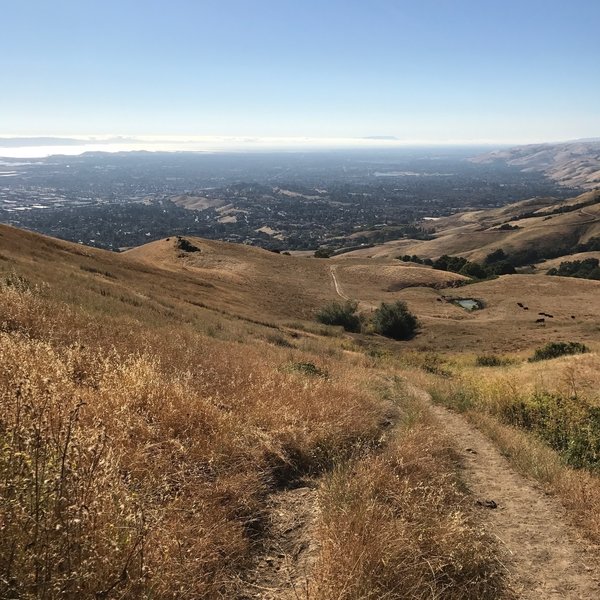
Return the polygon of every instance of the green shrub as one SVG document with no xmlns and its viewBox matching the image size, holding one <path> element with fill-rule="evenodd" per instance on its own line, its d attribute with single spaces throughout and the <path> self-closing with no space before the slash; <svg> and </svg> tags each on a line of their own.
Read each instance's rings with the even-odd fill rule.
<svg viewBox="0 0 600 600">
<path fill-rule="evenodd" d="M 402 301 L 398 301 L 392 304 L 382 303 L 373 316 L 373 327 L 375 332 L 387 337 L 399 340 L 406 340 L 411 338 L 415 335 L 418 324 L 417 318 L 408 309 L 406 304 Z"/>
<path fill-rule="evenodd" d="M 600 408 L 589 405 L 581 399 L 546 393 L 537 393 L 529 398 L 517 400 L 505 406 L 500 415 L 505 423 L 525 429 L 534 433 L 552 448 L 559 452 L 568 464 L 576 468 L 585 468 L 597 471 L 600 467 Z"/>
<path fill-rule="evenodd" d="M 507 260 L 508 258 L 504 250 L 500 248 L 490 253 L 485 257 L 484 262 L 487 265 Z"/>
<path fill-rule="evenodd" d="M 477 263 L 472 262 L 468 262 L 460 269 L 459 273 L 466 276 L 477 279 L 483 279 L 487 277 L 488 273 L 485 268 L 481 265 Z"/>
<path fill-rule="evenodd" d="M 501 249 L 488 254 L 483 264 L 469 261 L 464 257 L 444 255 L 433 261 L 423 261 L 424 264 L 430 264 L 435 269 L 458 273 L 469 277 L 476 280 L 491 278 L 504 274 L 511 274 L 515 273 L 514 267 L 506 257 L 505 253 Z M 501 260 L 504 256 L 505 260 Z M 402 257 L 403 260 L 407 257 Z"/>
<path fill-rule="evenodd" d="M 329 258 L 332 256 L 333 252 L 331 249 L 325 248 L 318 248 L 314 253 L 314 257 L 317 258 Z"/>
<path fill-rule="evenodd" d="M 297 362 L 288 364 L 288 370 L 310 376 L 326 378 L 328 377 L 328 372 L 325 370 L 318 367 L 314 364 L 310 362 Z"/>
<path fill-rule="evenodd" d="M 596 280 L 600 280 L 600 261 L 595 258 L 591 258 L 578 261 L 571 261 L 561 262 L 558 268 L 552 268 L 548 270 L 547 275 L 556 275 L 560 276 L 580 278 Z"/>
<path fill-rule="evenodd" d="M 476 361 L 476 366 L 487 367 L 492 367 L 503 366 L 509 364 L 510 362 L 508 359 L 500 357 L 496 355 L 490 354 L 492 355 L 483 355 L 477 356 Z"/>
<path fill-rule="evenodd" d="M 178 249 L 189 253 L 194 252 L 198 252 L 201 250 L 185 238 L 178 236 L 176 245 Z"/>
<path fill-rule="evenodd" d="M 442 255 L 442 256 L 435 260 L 432 265 L 434 269 L 453 272 L 457 273 L 469 262 L 466 258 L 457 256 Z"/>
<path fill-rule="evenodd" d="M 359 332 L 361 328 L 360 319 L 356 313 L 358 306 L 357 302 L 353 301 L 347 301 L 344 303 L 332 302 L 325 306 L 317 313 L 316 318 L 319 322 L 327 325 L 342 326 L 346 331 L 355 332 Z"/>
<path fill-rule="evenodd" d="M 535 350 L 534 355 L 529 360 L 529 362 L 552 359 L 567 355 L 581 354 L 589 352 L 589 349 L 584 344 L 577 342 L 550 342 L 542 347 Z"/>
<path fill-rule="evenodd" d="M 516 225 L 512 225 L 509 223 L 505 223 L 501 225 L 497 228 L 497 229 L 501 231 L 514 230 L 522 228 Z"/>
</svg>

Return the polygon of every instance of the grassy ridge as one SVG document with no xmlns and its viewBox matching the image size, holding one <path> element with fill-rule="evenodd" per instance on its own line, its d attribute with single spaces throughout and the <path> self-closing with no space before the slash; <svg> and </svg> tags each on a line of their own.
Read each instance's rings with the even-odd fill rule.
<svg viewBox="0 0 600 600">
<path fill-rule="evenodd" d="M 143 273 L 128 289 L 99 285 L 97 271 L 109 272 L 104 264 L 84 270 L 41 253 L 35 266 L 11 264 L 0 285 L 0 409 L 0 596 L 26 598 L 221 598 L 239 595 L 242 575 L 250 568 L 267 526 L 268 496 L 302 476 L 330 477 L 321 492 L 326 517 L 320 529 L 318 566 L 310 585 L 327 599 L 343 577 L 350 599 L 367 586 L 393 597 L 416 597 L 443 583 L 444 590 L 462 590 L 467 581 L 494 598 L 502 585 L 490 540 L 483 554 L 449 554 L 433 571 L 424 569 L 433 556 L 457 546 L 480 548 L 481 538 L 475 524 L 456 526 L 450 515 L 463 515 L 463 496 L 456 493 L 456 466 L 424 441 L 432 436 L 431 429 L 415 429 L 392 444 L 385 432 L 392 418 L 408 409 L 377 391 L 384 374 L 340 336 L 323 337 L 233 318 L 187 303 L 161 291 L 157 276 Z M 370 506 L 374 537 L 362 539 L 370 562 L 357 571 L 349 563 L 334 533 L 347 520 L 359 527 L 366 506 Z M 430 455 L 423 468 L 407 470 L 403 461 L 424 451 Z M 341 485 L 363 499 L 349 504 L 333 491 Z M 292 365 L 314 365 L 318 375 Z M 404 586 L 394 571 L 413 578 Z M 423 528 L 441 520 L 423 539 Z"/>
</svg>

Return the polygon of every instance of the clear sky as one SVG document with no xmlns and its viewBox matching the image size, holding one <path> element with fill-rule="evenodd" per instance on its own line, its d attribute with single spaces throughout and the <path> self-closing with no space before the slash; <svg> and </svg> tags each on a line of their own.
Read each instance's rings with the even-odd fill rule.
<svg viewBox="0 0 600 600">
<path fill-rule="evenodd" d="M 70 0 L 0 0 L 0 135 L 205 135 L 353 137 L 386 135 L 421 141 L 485 140 L 503 142 L 547 141 L 600 136 L 600 0 Z"/>
</svg>

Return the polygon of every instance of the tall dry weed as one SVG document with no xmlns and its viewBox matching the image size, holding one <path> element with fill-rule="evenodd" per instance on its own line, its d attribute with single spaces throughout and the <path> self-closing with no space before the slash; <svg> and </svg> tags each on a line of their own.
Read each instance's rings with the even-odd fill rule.
<svg viewBox="0 0 600 600">
<path fill-rule="evenodd" d="M 495 544 L 476 523 L 471 514 L 467 497 L 456 477 L 456 459 L 447 442 L 433 428 L 417 424 L 396 439 L 381 455 L 373 459 L 357 461 L 354 465 L 337 470 L 329 477 L 323 493 L 321 521 L 319 532 L 321 551 L 316 567 L 315 597 L 340 600 L 369 599 L 409 599 L 428 598 L 471 599 L 500 598 L 504 592 L 502 568 L 497 559 Z"/>
<path fill-rule="evenodd" d="M 377 443 L 387 404 L 352 386 L 359 376 L 330 356 L 320 358 L 334 375 L 324 381 L 280 368 L 289 360 L 288 349 L 259 345 L 250 337 L 243 344 L 210 339 L 174 322 L 167 328 L 162 321 L 153 328 L 128 316 L 89 314 L 85 306 L 64 305 L 50 288 L 42 293 L 25 287 L 3 286 L 0 290 L 0 534 L 0 597 L 38 598 L 129 597 L 178 598 L 218 598 L 234 596 L 240 572 L 249 565 L 255 545 L 264 528 L 267 493 L 301 475 L 319 473 L 360 446 Z M 301 350 L 297 359 L 307 360 Z"/>
</svg>

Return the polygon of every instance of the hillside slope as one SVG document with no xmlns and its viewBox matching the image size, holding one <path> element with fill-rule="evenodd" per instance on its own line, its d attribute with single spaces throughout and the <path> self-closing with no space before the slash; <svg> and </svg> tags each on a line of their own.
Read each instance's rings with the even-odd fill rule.
<svg viewBox="0 0 600 600">
<path fill-rule="evenodd" d="M 315 312 L 327 302 L 338 298 L 333 282 L 329 261 L 286 256 L 247 246 L 194 238 L 185 238 L 186 242 L 199 249 L 192 252 L 179 249 L 180 239 L 175 237 L 151 243 L 124 253 L 113 253 L 83 246 L 0 225 L 0 265 L 7 269 L 18 265 L 27 276 L 38 277 L 41 271 L 67 289 L 75 286 L 85 298 L 123 298 L 122 303 L 148 303 L 158 310 L 168 307 L 184 314 L 202 306 L 218 314 L 226 313 L 233 317 L 280 324 L 291 319 L 313 320 Z M 359 259 L 348 264 L 348 277 L 343 269 L 339 274 L 343 281 L 353 281 L 366 297 L 395 298 L 389 288 L 400 289 L 408 285 L 434 285 L 443 288 L 465 278 L 459 275 L 400 265 L 395 261 L 365 261 Z M 361 275 L 356 278 L 352 268 L 359 268 Z M 376 276 L 379 271 L 386 274 L 381 279 Z"/>
<path fill-rule="evenodd" d="M 194 239 L 170 238 L 121 255 L 72 244 L 7 227 L 0 227 L 0 520 L 0 596 L 10 598 L 116 598 L 196 599 L 248 598 L 293 599 L 300 594 L 325 600 L 444 597 L 453 600 L 511 599 L 533 582 L 545 591 L 550 581 L 585 598 L 596 585 L 589 573 L 562 560 L 584 550 L 566 516 L 534 486 L 523 482 L 482 442 L 478 473 L 492 481 L 509 481 L 496 498 L 508 517 L 497 522 L 484 507 L 490 500 L 465 465 L 464 434 L 470 440 L 471 426 L 456 415 L 451 432 L 414 383 L 435 376 L 447 392 L 462 381 L 444 364 L 462 350 L 529 350 L 540 341 L 573 336 L 596 343 L 599 283 L 533 276 L 509 276 L 461 289 L 438 289 L 434 271 L 387 261 L 294 259 L 250 248 Z M 390 296 L 406 299 L 422 321 L 422 330 L 410 343 L 351 333 L 311 323 L 317 303 L 351 294 L 366 308 Z M 522 526 L 530 515 L 510 501 L 513 496 L 535 503 L 538 521 L 561 520 L 549 533 Z M 468 313 L 450 301 L 465 290 L 484 301 L 484 309 Z M 594 511 L 600 497 L 593 479 L 584 488 L 588 506 L 577 505 L 582 518 Z M 512 536 L 499 545 L 511 518 L 528 538 L 520 554 Z M 556 323 L 546 328 L 533 324 L 533 310 L 553 310 Z M 555 373 L 575 378 L 569 363 L 561 362 Z M 528 300 L 530 312 L 516 306 L 514 298 Z M 556 535 L 567 540 L 557 553 Z M 539 559 L 538 532 L 546 559 Z"/>
<path fill-rule="evenodd" d="M 590 341 L 600 325 L 600 282 L 534 275 L 505 276 L 498 279 L 454 289 L 453 285 L 466 277 L 422 267 L 406 265 L 391 259 L 314 259 L 290 257 L 244 246 L 189 238 L 201 251 L 188 253 L 179 249 L 177 237 L 155 242 L 123 254 L 112 253 L 62 241 L 7 227 L 0 227 L 0 265 L 5 272 L 15 270 L 32 280 L 54 281 L 53 292 L 62 300 L 72 302 L 76 291 L 78 302 L 104 315 L 113 313 L 167 326 L 174 319 L 181 323 L 194 323 L 201 331 L 235 337 L 235 331 L 249 327 L 262 329 L 263 335 L 280 330 L 285 337 L 292 334 L 308 340 L 319 326 L 314 321 L 315 313 L 328 302 L 348 298 L 358 301 L 366 315 L 383 301 L 404 300 L 422 323 L 419 335 L 404 344 L 409 347 L 436 350 L 520 351 L 543 341 L 551 334 L 557 339 L 579 338 Z M 467 311 L 453 303 L 453 298 L 477 298 L 484 306 L 483 310 Z M 536 322 L 539 311 L 554 315 L 542 326 Z M 529 307 L 528 311 L 521 309 L 517 302 Z"/>
<path fill-rule="evenodd" d="M 496 209 L 460 213 L 435 221 L 435 237 L 431 240 L 402 240 L 389 242 L 380 246 L 348 253 L 339 257 L 340 261 L 352 258 L 391 258 L 406 254 L 419 256 L 423 258 L 436 258 L 444 254 L 463 256 L 474 261 L 481 261 L 491 252 L 501 248 L 509 254 L 522 253 L 533 249 L 542 254 L 564 247 L 566 255 L 570 253 L 568 249 L 600 236 L 600 192 L 594 191 L 560 202 L 552 198 L 535 198 Z"/>
<path fill-rule="evenodd" d="M 249 317 L 260 306 L 272 306 L 274 299 L 251 299 L 250 293 L 268 297 L 274 288 L 244 285 L 267 265 L 285 258 L 246 248 L 230 248 L 197 241 L 224 268 L 190 267 L 164 261 L 160 268 L 138 258 L 96 250 L 0 226 L 0 527 L 0 598 L 154 598 L 159 599 L 294 598 L 299 585 L 321 599 L 337 598 L 335 578 L 342 576 L 349 585 L 383 597 L 398 588 L 400 572 L 405 598 L 451 590 L 450 598 L 503 598 L 506 586 L 492 537 L 483 532 L 465 492 L 457 490 L 457 467 L 439 429 L 413 418 L 410 432 L 401 426 L 411 406 L 399 383 L 336 329 L 300 324 L 293 330 L 277 323 L 289 309 L 258 319 Z M 361 472 L 362 488 L 374 491 L 347 507 L 328 481 L 329 473 L 336 473 L 338 485 L 352 485 L 354 468 Z M 346 550 L 335 545 L 342 524 L 351 538 L 360 535 L 370 560 L 346 564 Z M 360 532 L 365 513 L 375 507 L 371 539 Z M 402 482 L 392 496 L 384 492 L 383 481 Z M 144 249 L 144 258 L 163 256 L 160 245 Z M 317 272 L 329 284 L 327 268 L 313 260 Z M 460 546 L 460 560 L 439 560 Z M 420 470 L 406 467 L 417 454 L 423 462 Z M 436 480 L 437 499 L 426 493 Z"/>
<path fill-rule="evenodd" d="M 520 168 L 524 171 L 531 170 L 542 172 L 559 183 L 566 186 L 587 189 L 592 189 L 600 187 L 600 140 L 592 141 L 578 141 L 554 144 L 537 144 L 521 146 L 489 153 L 470 159 L 475 163 L 484 163 L 502 162 Z"/>
<path fill-rule="evenodd" d="M 178 249 L 178 238 L 169 238 L 130 250 L 123 256 L 175 273 L 183 273 L 215 286 L 222 306 L 235 306 L 238 312 L 263 316 L 312 319 L 316 311 L 327 302 L 338 298 L 330 268 L 333 261 L 284 255 L 242 245 L 191 238 L 187 238 L 199 251 L 185 252 Z M 371 261 L 358 258 L 341 263 L 335 272 L 339 281 L 352 297 L 367 300 L 393 300 L 398 296 L 397 291 L 405 287 L 420 286 L 448 287 L 466 278 L 457 274 L 436 272 L 427 268 L 415 268 L 390 260 Z"/>
</svg>

